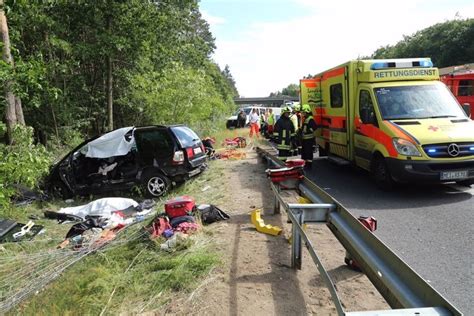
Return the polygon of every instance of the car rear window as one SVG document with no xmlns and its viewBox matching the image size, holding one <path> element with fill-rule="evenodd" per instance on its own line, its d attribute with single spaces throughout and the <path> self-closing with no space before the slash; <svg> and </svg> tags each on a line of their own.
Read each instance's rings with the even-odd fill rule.
<svg viewBox="0 0 474 316">
<path fill-rule="evenodd" d="M 196 142 L 200 141 L 200 139 L 195 132 L 190 129 L 190 128 L 184 126 L 181 126 L 177 127 L 171 127 L 171 129 L 177 138 L 179 142 L 183 148 L 187 147 L 191 147 L 195 145 Z"/>
</svg>

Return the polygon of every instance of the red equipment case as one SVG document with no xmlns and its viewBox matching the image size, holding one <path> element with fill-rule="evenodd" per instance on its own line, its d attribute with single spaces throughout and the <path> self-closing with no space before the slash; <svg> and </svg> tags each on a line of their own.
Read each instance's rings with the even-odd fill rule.
<svg viewBox="0 0 474 316">
<path fill-rule="evenodd" d="M 296 167 L 304 167 L 305 163 L 305 161 L 301 159 L 295 159 L 291 160 L 287 160 L 285 164 L 285 166 L 289 168 Z"/>
<path fill-rule="evenodd" d="M 185 195 L 185 196 L 176 197 L 176 198 L 169 200 L 165 203 L 165 211 L 168 216 L 168 217 L 172 218 L 189 215 L 187 214 L 192 211 L 195 206 L 195 202 L 194 198 Z"/>
</svg>

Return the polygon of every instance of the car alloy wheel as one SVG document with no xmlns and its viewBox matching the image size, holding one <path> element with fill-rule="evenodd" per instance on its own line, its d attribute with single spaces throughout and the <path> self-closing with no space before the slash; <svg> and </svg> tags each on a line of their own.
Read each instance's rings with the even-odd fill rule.
<svg viewBox="0 0 474 316">
<path fill-rule="evenodd" d="M 166 191 L 167 186 L 166 182 L 162 177 L 158 176 L 153 176 L 148 180 L 147 185 L 148 192 L 152 195 L 157 197 L 163 195 Z"/>
</svg>

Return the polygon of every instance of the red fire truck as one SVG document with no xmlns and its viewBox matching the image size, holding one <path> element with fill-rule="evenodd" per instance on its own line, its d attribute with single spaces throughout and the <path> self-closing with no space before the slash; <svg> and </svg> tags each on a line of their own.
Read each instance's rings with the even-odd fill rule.
<svg viewBox="0 0 474 316">
<path fill-rule="evenodd" d="M 469 111 L 471 119 L 474 119 L 474 63 L 464 65 L 449 67 L 439 69 L 440 77 L 441 81 L 447 85 L 459 102 L 468 113 Z"/>
</svg>

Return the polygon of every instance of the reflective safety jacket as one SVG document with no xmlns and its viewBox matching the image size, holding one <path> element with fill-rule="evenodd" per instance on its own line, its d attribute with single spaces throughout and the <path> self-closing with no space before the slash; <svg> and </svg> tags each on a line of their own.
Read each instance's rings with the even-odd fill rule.
<svg viewBox="0 0 474 316">
<path fill-rule="evenodd" d="M 267 121 L 268 125 L 274 125 L 275 123 L 275 118 L 273 113 L 272 113 L 268 115 Z"/>
<path fill-rule="evenodd" d="M 296 132 L 297 129 L 298 131 L 299 126 L 299 122 L 298 117 L 296 113 L 295 113 L 290 116 L 290 119 L 294 126 Z"/>
<path fill-rule="evenodd" d="M 312 115 L 310 115 L 306 117 L 304 122 L 302 126 L 302 131 L 301 135 L 303 140 L 309 139 L 313 139 L 315 137 L 314 134 L 314 133 L 317 128 L 317 126 L 314 120 Z"/>
<path fill-rule="evenodd" d="M 287 150 L 291 150 L 291 140 L 295 135 L 295 128 L 291 120 L 285 116 L 281 116 L 276 123 L 274 129 L 273 135 L 276 139 L 277 143 L 277 149 Z"/>
</svg>

